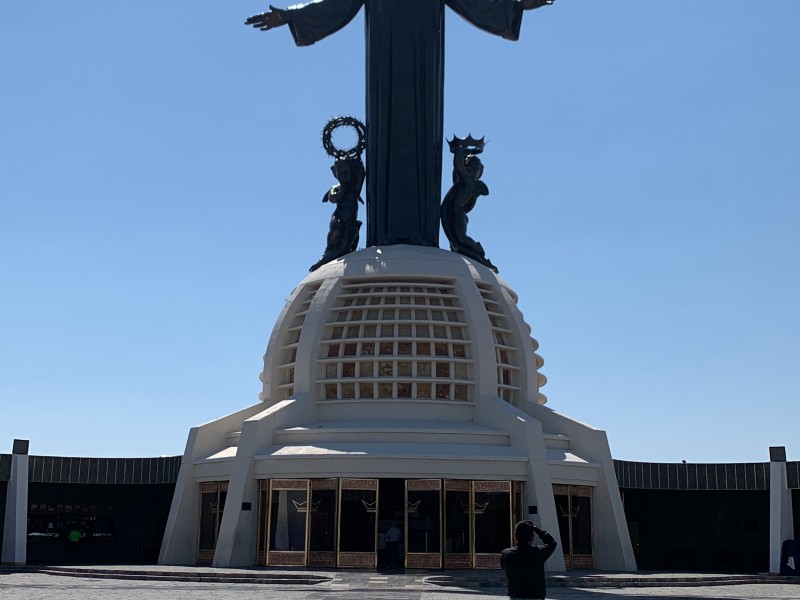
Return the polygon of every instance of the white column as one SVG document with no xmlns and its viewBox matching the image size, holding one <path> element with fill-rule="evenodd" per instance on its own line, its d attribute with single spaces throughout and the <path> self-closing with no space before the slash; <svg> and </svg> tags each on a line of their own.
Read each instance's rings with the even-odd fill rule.
<svg viewBox="0 0 800 600">
<path fill-rule="evenodd" d="M 28 454 L 29 440 L 14 439 L 13 445 L 10 478 L 8 483 L 1 556 L 0 561 L 5 565 L 22 566 L 26 565 L 27 535 L 28 481 L 29 465 L 29 458 Z"/>
<path fill-rule="evenodd" d="M 254 475 L 254 457 L 272 445 L 274 430 L 285 426 L 287 416 L 295 407 L 309 404 L 307 395 L 301 394 L 299 400 L 284 400 L 245 420 L 242 425 L 236 457 L 232 467 L 225 507 L 216 546 L 213 563 L 213 567 L 247 567 L 254 565 L 256 552 L 258 492 Z M 246 503 L 250 503 L 250 510 L 242 510 Z"/>
<path fill-rule="evenodd" d="M 259 402 L 251 406 L 211 422 L 192 428 L 189 433 L 161 546 L 158 563 L 164 565 L 196 565 L 200 507 L 199 485 L 195 472 L 195 462 L 206 458 L 227 446 L 226 433 L 240 429 L 244 420 L 263 409 L 265 403 Z"/>
<path fill-rule="evenodd" d="M 784 540 L 793 539 L 794 533 L 791 492 L 788 486 L 786 463 L 786 447 L 770 447 L 770 521 L 769 550 L 770 556 L 769 569 L 771 573 L 778 573 L 780 569 L 780 562 L 781 546 Z"/>
</svg>

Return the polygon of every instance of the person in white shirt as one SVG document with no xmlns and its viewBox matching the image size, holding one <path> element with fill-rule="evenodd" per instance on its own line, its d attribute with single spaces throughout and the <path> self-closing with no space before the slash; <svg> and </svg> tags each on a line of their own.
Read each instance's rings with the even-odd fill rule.
<svg viewBox="0 0 800 600">
<path fill-rule="evenodd" d="M 395 568 L 399 568 L 400 566 L 399 552 L 400 542 L 403 536 L 401 530 L 397 527 L 397 523 L 393 523 L 386 533 L 386 544 L 387 566 Z"/>
</svg>

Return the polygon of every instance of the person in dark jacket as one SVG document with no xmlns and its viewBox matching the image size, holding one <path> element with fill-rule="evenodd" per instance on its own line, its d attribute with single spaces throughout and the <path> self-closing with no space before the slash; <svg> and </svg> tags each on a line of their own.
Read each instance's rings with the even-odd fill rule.
<svg viewBox="0 0 800 600">
<path fill-rule="evenodd" d="M 501 554 L 501 567 L 505 572 L 507 578 L 508 594 L 511 599 L 544 599 L 546 595 L 546 589 L 544 569 L 544 563 L 553 553 L 557 546 L 556 540 L 547 532 L 537 527 L 530 521 L 520 521 L 515 528 L 515 534 L 516 546 L 503 550 Z M 545 545 L 533 545 L 534 533 L 540 536 Z"/>
</svg>

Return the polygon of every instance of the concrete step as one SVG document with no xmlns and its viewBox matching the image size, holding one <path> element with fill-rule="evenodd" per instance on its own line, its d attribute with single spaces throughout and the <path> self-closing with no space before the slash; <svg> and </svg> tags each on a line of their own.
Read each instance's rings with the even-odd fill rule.
<svg viewBox="0 0 800 600">
<path fill-rule="evenodd" d="M 286 445 L 273 447 L 266 452 L 254 456 L 255 478 L 291 478 L 297 473 L 310 473 L 313 478 L 331 472 L 332 467 L 324 463 L 335 460 L 337 471 L 347 477 L 441 478 L 441 473 L 448 473 L 455 479 L 517 480 L 525 478 L 528 459 L 508 445 L 428 443 L 374 442 L 322 442 L 312 445 Z"/>
<path fill-rule="evenodd" d="M 470 422 L 458 421 L 430 421 L 410 419 L 390 420 L 324 421 L 310 423 L 276 431 L 274 439 L 275 444 L 293 445 L 316 444 L 324 442 L 352 442 L 371 443 L 398 442 L 403 443 L 493 445 L 509 446 L 509 437 L 507 433 Z"/>
<path fill-rule="evenodd" d="M 406 419 L 413 415 L 431 422 L 438 421 L 473 421 L 475 407 L 473 402 L 441 400 L 423 400 L 402 398 L 400 399 L 347 400 L 321 400 L 316 402 L 316 418 L 321 421 L 380 420 L 380 421 Z"/>
<path fill-rule="evenodd" d="M 571 442 L 569 436 L 557 434 L 548 434 L 546 433 L 542 436 L 544 437 L 545 447 L 548 449 L 569 450 L 571 447 Z"/>
<path fill-rule="evenodd" d="M 762 583 L 786 583 L 780 579 L 770 575 L 736 574 L 663 573 L 635 573 L 586 572 L 574 571 L 563 574 L 546 574 L 546 584 L 548 588 L 619 588 L 642 587 L 668 588 L 673 587 L 699 587 L 723 585 L 736 585 Z M 433 575 L 425 578 L 425 583 L 448 587 L 474 588 L 497 587 L 505 587 L 506 581 L 504 574 L 498 571 L 465 571 L 457 574 Z M 796 578 L 790 583 L 799 583 Z M 666 594 L 658 597 L 670 596 Z"/>
<path fill-rule="evenodd" d="M 168 581 L 222 583 L 239 583 L 285 585 L 315 585 L 333 580 L 330 576 L 308 572 L 286 573 L 257 572 L 233 569 L 224 571 L 199 568 L 193 569 L 170 569 L 170 567 L 109 569 L 100 567 L 64 567 L 48 566 L 34 569 L 38 572 L 58 576 L 151 581 Z"/>
</svg>

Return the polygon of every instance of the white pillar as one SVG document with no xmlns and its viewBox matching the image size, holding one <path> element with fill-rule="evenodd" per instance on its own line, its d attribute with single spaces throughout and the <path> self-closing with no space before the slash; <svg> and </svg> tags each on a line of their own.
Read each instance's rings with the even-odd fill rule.
<svg viewBox="0 0 800 600">
<path fill-rule="evenodd" d="M 10 478 L 7 489 L 7 494 L 2 545 L 2 556 L 0 560 L 4 565 L 22 566 L 26 565 L 27 535 L 28 479 L 29 467 L 29 458 L 28 454 L 29 440 L 14 439 L 13 445 Z"/>
<path fill-rule="evenodd" d="M 793 539 L 794 533 L 791 492 L 788 486 L 786 463 L 786 447 L 770 447 L 770 519 L 769 552 L 770 558 L 769 567 L 770 573 L 778 573 L 780 569 L 780 562 L 781 546 L 784 540 Z"/>
<path fill-rule="evenodd" d="M 253 457 L 272 445 L 274 430 L 285 425 L 281 418 L 294 408 L 304 403 L 302 394 L 299 403 L 294 399 L 281 401 L 244 421 L 242 425 L 237 452 L 232 468 L 223 516 L 220 526 L 213 562 L 213 567 L 248 567 L 253 565 L 255 561 L 257 538 L 257 512 L 252 509 L 258 506 L 258 491 L 253 471 L 254 463 Z"/>
</svg>

